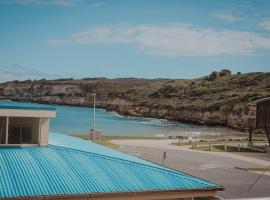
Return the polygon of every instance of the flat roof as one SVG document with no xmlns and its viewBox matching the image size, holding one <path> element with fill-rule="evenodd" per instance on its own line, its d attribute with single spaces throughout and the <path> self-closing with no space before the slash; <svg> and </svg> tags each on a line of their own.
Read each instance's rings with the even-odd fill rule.
<svg viewBox="0 0 270 200">
<path fill-rule="evenodd" d="M 166 191 L 213 191 L 222 190 L 223 187 L 215 183 L 211 182 L 147 161 L 116 151 L 94 143 L 77 138 L 57 133 L 49 133 L 49 145 L 41 147 L 4 147 L 0 148 L 0 181 L 1 185 L 0 190 L 0 198 L 33 197 L 61 195 L 108 194 L 114 193 Z"/>
<path fill-rule="evenodd" d="M 53 106 L 45 105 L 34 103 L 24 102 L 20 102 L 8 100 L 0 100 L 0 109 L 12 109 L 29 110 L 50 110 L 54 111 L 57 109 Z"/>
</svg>

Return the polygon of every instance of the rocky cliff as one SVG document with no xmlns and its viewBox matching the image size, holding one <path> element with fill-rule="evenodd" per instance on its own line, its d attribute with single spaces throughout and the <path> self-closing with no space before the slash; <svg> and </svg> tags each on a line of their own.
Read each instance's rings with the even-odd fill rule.
<svg viewBox="0 0 270 200">
<path fill-rule="evenodd" d="M 259 73 L 237 74 L 232 75 L 227 69 L 220 72 L 214 72 L 208 76 L 196 79 L 188 80 L 158 79 L 137 79 L 133 78 L 117 79 L 95 78 L 89 78 L 77 80 L 69 79 L 47 80 L 38 80 L 16 81 L 0 84 L 0 98 L 24 101 L 39 102 L 53 104 L 63 104 L 85 106 L 92 106 L 92 100 L 91 93 L 95 89 L 97 93 L 97 106 L 109 110 L 113 110 L 125 115 L 161 118 L 177 121 L 208 125 L 215 125 L 228 126 L 235 129 L 244 130 L 247 117 L 248 109 L 246 104 L 251 101 L 264 97 L 270 96 L 270 73 Z"/>
</svg>

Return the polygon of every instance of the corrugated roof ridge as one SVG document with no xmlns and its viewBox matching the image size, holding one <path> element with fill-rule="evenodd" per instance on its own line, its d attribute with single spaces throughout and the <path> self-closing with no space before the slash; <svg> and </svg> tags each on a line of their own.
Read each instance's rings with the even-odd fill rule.
<svg viewBox="0 0 270 200">
<path fill-rule="evenodd" d="M 146 164 L 135 162 L 128 160 L 123 159 L 110 156 L 102 155 L 103 154 L 94 153 L 86 151 L 75 149 L 74 149 L 70 147 L 66 147 L 54 145 L 49 144 L 48 147 L 56 148 L 59 149 L 63 149 L 75 152 L 77 152 L 98 157 L 104 158 L 108 158 L 114 160 L 122 162 L 129 164 L 137 165 L 153 169 L 160 172 L 172 175 L 176 175 L 185 179 L 191 180 L 194 181 L 194 179 L 199 182 L 203 184 L 213 185 L 210 187 L 216 187 L 218 188 L 223 186 L 219 185 L 218 185 L 214 183 L 197 177 L 172 169 L 168 168 L 169 169 L 161 168 L 157 167 Z"/>
</svg>

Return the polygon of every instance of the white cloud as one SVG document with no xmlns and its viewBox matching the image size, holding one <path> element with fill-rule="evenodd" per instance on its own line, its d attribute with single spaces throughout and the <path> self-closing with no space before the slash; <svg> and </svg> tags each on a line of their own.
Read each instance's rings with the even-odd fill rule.
<svg viewBox="0 0 270 200">
<path fill-rule="evenodd" d="M 270 31 L 270 20 L 264 20 L 266 21 L 262 21 L 259 25 L 261 27 L 265 29 L 266 30 Z"/>
<path fill-rule="evenodd" d="M 270 37 L 261 35 L 261 34 L 254 32 L 250 32 L 227 30 L 218 30 L 207 28 L 201 29 L 190 26 L 178 24 L 170 24 L 166 25 L 149 25 L 127 26 L 108 26 L 96 27 L 77 33 L 75 33 L 64 39 L 53 39 L 49 40 L 49 44 L 54 45 L 74 44 L 83 45 L 89 45 L 98 43 L 115 44 L 124 44 L 133 45 L 140 49 L 144 52 L 150 54 L 156 54 L 166 56 L 202 56 L 225 55 L 234 55 L 245 54 L 257 51 L 258 50 L 270 50 Z"/>
<path fill-rule="evenodd" d="M 217 13 L 213 14 L 213 16 L 221 20 L 232 23 L 240 20 L 240 18 L 235 16 L 231 14 L 225 13 Z"/>
</svg>

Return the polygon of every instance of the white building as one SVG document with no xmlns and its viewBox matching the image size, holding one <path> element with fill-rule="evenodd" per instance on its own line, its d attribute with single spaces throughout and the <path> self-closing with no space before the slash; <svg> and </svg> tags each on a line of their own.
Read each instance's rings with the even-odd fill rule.
<svg viewBox="0 0 270 200">
<path fill-rule="evenodd" d="M 190 199 L 197 197 L 214 197 L 218 191 L 223 190 L 223 186 L 150 162 L 99 145 L 92 142 L 69 136 L 63 134 L 48 132 L 49 128 L 49 119 L 56 116 L 56 112 L 54 107 L 35 104 L 7 101 L 0 101 L 0 195 L 0 199 L 20 200 L 24 199 L 49 200 L 69 199 L 76 200 L 116 200 L 123 199 L 133 200 Z"/>
<path fill-rule="evenodd" d="M 10 101 L 6 100 L 0 100 L 0 145 L 48 145 L 48 140 L 49 122 L 50 118 L 54 118 L 56 115 L 56 111 L 54 107 L 41 105 L 37 104 L 31 104 L 19 102 Z"/>
</svg>

